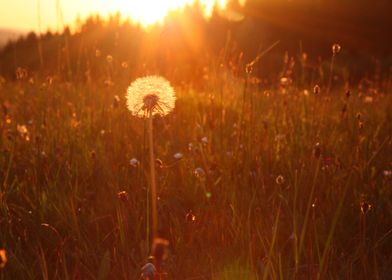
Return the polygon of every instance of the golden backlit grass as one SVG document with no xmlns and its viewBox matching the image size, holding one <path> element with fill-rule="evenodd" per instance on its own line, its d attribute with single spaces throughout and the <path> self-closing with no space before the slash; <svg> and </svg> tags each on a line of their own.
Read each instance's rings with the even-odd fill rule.
<svg viewBox="0 0 392 280">
<path fill-rule="evenodd" d="M 384 279 L 391 273 L 391 175 L 392 163 L 391 116 L 392 100 L 389 92 L 361 89 L 354 85 L 349 95 L 344 88 L 334 88 L 328 95 L 325 85 L 315 95 L 312 84 L 300 89 L 292 84 L 280 83 L 269 88 L 259 85 L 256 78 L 245 74 L 234 76 L 222 66 L 209 76 L 202 90 L 196 90 L 188 85 L 176 86 L 177 98 L 175 111 L 164 118 L 154 118 L 158 194 L 159 236 L 170 240 L 170 255 L 164 267 L 169 279 Z M 0 123 L 1 134 L 0 143 L 0 248 L 6 249 L 8 262 L 0 272 L 1 279 L 106 279 L 136 279 L 148 253 L 146 235 L 146 211 L 148 162 L 147 127 L 144 120 L 132 118 L 126 108 L 125 95 L 130 79 L 113 77 L 111 84 L 96 81 L 88 83 L 64 82 L 59 79 L 32 79 L 26 76 L 16 81 L 4 81 L 0 89 L 3 111 Z"/>
</svg>

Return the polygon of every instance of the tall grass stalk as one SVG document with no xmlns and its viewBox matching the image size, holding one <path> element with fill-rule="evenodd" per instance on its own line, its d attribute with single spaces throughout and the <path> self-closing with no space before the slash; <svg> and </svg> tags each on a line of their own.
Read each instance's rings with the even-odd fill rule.
<svg viewBox="0 0 392 280">
<path fill-rule="evenodd" d="M 339 203 L 332 222 L 324 249 L 320 262 L 319 271 L 317 277 L 317 279 L 325 279 L 324 272 L 324 266 L 326 262 L 328 257 L 328 253 L 329 253 L 331 249 L 331 245 L 336 226 L 340 216 L 348 189 L 350 185 L 351 175 L 352 177 L 352 170 L 348 176 L 343 192 L 340 198 Z"/>
</svg>

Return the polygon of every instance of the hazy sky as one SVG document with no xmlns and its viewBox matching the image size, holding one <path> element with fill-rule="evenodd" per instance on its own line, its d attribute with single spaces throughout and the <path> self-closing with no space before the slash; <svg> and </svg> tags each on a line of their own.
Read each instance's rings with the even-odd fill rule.
<svg viewBox="0 0 392 280">
<path fill-rule="evenodd" d="M 40 7 L 41 21 L 41 29 L 44 33 L 49 27 L 55 31 L 58 25 L 61 21 L 57 15 L 57 7 L 56 3 L 60 3 L 60 5 L 65 24 L 74 23 L 78 15 L 83 17 L 91 13 L 99 13 L 106 15 L 112 12 L 120 10 L 126 6 L 133 5 L 128 3 L 137 2 L 142 3 L 146 0 L 0 0 L 0 28 L 7 28 L 38 31 L 38 3 Z"/>
<path fill-rule="evenodd" d="M 123 15 L 142 22 L 143 23 L 149 23 L 154 22 L 158 19 L 162 19 L 166 15 L 166 11 L 187 4 L 193 3 L 196 0 L 0 0 L 0 28 L 9 28 L 27 31 L 32 30 L 39 31 L 39 27 L 38 14 L 40 14 L 41 31 L 44 32 L 49 28 L 53 31 L 57 30 L 58 26 L 62 27 L 61 23 L 69 24 L 73 24 L 78 16 L 82 18 L 92 13 L 99 13 L 106 16 L 110 13 L 121 11 Z M 211 11 L 215 1 L 222 9 L 228 0 L 199 0 L 205 8 L 206 16 Z"/>
</svg>

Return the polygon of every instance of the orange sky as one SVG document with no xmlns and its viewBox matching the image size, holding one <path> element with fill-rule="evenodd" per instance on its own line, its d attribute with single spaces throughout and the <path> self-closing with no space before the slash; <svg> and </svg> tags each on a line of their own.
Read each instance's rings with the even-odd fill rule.
<svg viewBox="0 0 392 280">
<path fill-rule="evenodd" d="M 82 18 L 92 13 L 98 13 L 105 15 L 121 11 L 124 16 L 132 18 L 146 24 L 162 19 L 165 15 L 168 9 L 177 8 L 182 5 L 192 3 L 196 0 L 0 0 L 0 28 L 8 28 L 26 31 L 32 30 L 39 31 L 38 11 L 40 11 L 41 21 L 40 19 L 41 31 L 44 32 L 49 28 L 54 31 L 59 27 L 62 29 L 62 21 L 66 24 L 72 24 L 78 16 Z M 208 14 L 212 7 L 214 1 L 221 7 L 225 6 L 226 0 L 200 0 L 206 7 L 206 13 Z"/>
</svg>

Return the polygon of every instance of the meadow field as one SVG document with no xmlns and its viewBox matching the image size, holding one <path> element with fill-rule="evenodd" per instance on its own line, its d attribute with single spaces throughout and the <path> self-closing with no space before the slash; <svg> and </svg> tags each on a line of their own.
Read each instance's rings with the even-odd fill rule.
<svg viewBox="0 0 392 280">
<path fill-rule="evenodd" d="M 343 45 L 325 45 L 328 54 L 318 58 L 303 51 L 285 51 L 277 40 L 266 43 L 255 52 L 244 53 L 226 31 L 213 56 L 213 47 L 207 55 L 199 45 L 190 53 L 174 44 L 154 45 L 133 61 L 134 52 L 126 51 L 133 41 L 120 43 L 128 24 L 117 28 L 89 19 L 79 33 L 47 34 L 41 37 L 33 35 L 5 47 L 1 54 L 0 101 L 2 107 L 0 125 L 0 279 L 139 279 L 143 265 L 150 262 L 151 248 L 150 151 L 148 119 L 135 116 L 127 109 L 127 89 L 136 78 L 152 75 L 162 75 L 172 84 L 176 97 L 175 107 L 168 115 L 153 117 L 153 141 L 157 194 L 158 226 L 156 235 L 162 239 L 165 258 L 159 259 L 157 279 L 392 279 L 392 72 L 384 61 L 372 60 L 372 67 L 353 71 L 351 58 Z M 154 31 L 147 36 L 132 30 L 141 41 L 154 40 Z M 101 40 L 97 27 L 105 29 L 105 45 Z M 158 40 L 174 39 L 174 30 Z M 119 41 L 107 39 L 114 35 Z"/>
</svg>

